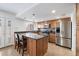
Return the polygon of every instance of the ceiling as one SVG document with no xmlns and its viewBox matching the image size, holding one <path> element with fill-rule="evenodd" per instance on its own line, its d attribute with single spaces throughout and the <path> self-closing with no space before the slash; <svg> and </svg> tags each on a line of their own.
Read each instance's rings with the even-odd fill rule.
<svg viewBox="0 0 79 59">
<path fill-rule="evenodd" d="M 13 13 L 13 14 L 17 14 L 22 12 L 26 10 L 27 10 L 37 4 L 35 3 L 0 3 L 0 10 L 1 10 Z"/>
<path fill-rule="evenodd" d="M 65 15 L 68 15 L 72 13 L 73 11 L 73 3 L 0 3 L 0 10 L 1 10 L 13 13 L 14 15 L 15 13 L 15 16 L 22 19 L 31 21 L 36 20 L 34 21 L 46 20 L 58 17 Z M 55 12 L 53 15 L 52 10 L 56 10 L 56 14 Z M 33 14 L 35 14 L 35 18 L 33 18 Z"/>
</svg>

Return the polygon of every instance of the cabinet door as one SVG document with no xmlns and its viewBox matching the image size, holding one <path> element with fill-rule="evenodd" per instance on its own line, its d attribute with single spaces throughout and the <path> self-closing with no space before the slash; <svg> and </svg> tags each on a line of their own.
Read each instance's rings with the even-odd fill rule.
<svg viewBox="0 0 79 59">
<path fill-rule="evenodd" d="M 79 54 L 79 26 L 77 26 L 77 54 Z"/>
<path fill-rule="evenodd" d="M 55 38 L 56 40 L 55 34 L 50 34 L 50 42 L 56 43 L 55 42 Z"/>
<path fill-rule="evenodd" d="M 77 4 L 77 25 L 79 25 L 79 4 Z"/>
<path fill-rule="evenodd" d="M 4 18 L 0 18 L 0 48 L 4 47 L 4 41 L 5 37 L 3 36 L 5 36 L 4 25 Z"/>
<path fill-rule="evenodd" d="M 11 45 L 12 43 L 12 23 L 11 19 L 6 19 L 6 34 L 5 38 L 6 36 L 5 42 L 5 46 Z"/>
</svg>

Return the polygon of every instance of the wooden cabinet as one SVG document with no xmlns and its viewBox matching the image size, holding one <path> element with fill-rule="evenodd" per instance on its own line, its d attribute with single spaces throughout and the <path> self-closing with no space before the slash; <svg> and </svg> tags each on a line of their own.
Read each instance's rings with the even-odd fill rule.
<svg viewBox="0 0 79 59">
<path fill-rule="evenodd" d="M 77 49 L 76 47 L 77 51 L 76 50 L 78 57 L 79 55 L 79 4 L 76 4 L 76 8 L 77 12 L 76 10 L 77 18 L 76 17 L 77 21 L 77 25 L 76 28 L 77 26 L 77 31 L 76 32 L 77 38 L 76 43 L 77 41 L 77 47 L 76 45 Z"/>
<path fill-rule="evenodd" d="M 77 44 L 76 49 L 77 47 L 76 51 L 78 56 L 79 56 L 79 26 L 77 26 L 77 41 L 76 42 Z"/>
<path fill-rule="evenodd" d="M 57 26 L 57 20 L 50 20 L 49 23 L 51 26 L 49 27 L 54 28 Z"/>
<path fill-rule="evenodd" d="M 47 52 L 48 46 L 48 37 L 43 37 L 45 38 L 38 39 L 38 40 L 30 38 L 28 38 L 28 39 L 27 42 L 28 40 L 27 45 L 27 50 L 30 56 L 42 56 Z"/>
<path fill-rule="evenodd" d="M 49 42 L 55 43 L 56 35 L 52 33 L 51 32 Z"/>
<path fill-rule="evenodd" d="M 77 26 L 77 53 L 79 56 L 79 26 Z"/>
<path fill-rule="evenodd" d="M 50 24 L 50 28 L 57 28 L 55 27 L 60 26 L 58 20 L 54 19 L 56 20 L 50 20 L 46 22 L 49 24 Z M 51 33 L 50 32 L 49 38 L 49 42 L 53 42 L 54 43 L 56 38 L 55 34 Z M 38 26 L 40 23 L 41 26 L 45 25 L 45 21 L 41 22 L 38 22 Z"/>
<path fill-rule="evenodd" d="M 46 21 L 38 22 L 37 24 L 39 28 L 49 28 L 47 27 L 53 28 L 57 26 L 57 20 L 48 20 L 50 21 Z M 45 23 L 50 24 L 50 26 L 48 25 L 44 25 L 47 24 Z"/>
<path fill-rule="evenodd" d="M 36 40 L 33 40 L 29 38 L 28 41 L 28 49 L 27 47 L 28 51 L 28 52 L 30 56 L 35 55 L 36 55 Z M 34 53 L 33 54 L 33 52 L 34 52 Z"/>
<path fill-rule="evenodd" d="M 79 4 L 75 5 L 77 6 L 77 14 L 76 12 L 77 16 L 77 26 L 79 26 Z"/>
</svg>

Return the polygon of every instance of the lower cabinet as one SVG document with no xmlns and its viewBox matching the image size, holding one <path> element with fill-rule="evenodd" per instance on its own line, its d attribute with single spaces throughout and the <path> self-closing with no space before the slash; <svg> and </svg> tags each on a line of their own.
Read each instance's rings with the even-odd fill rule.
<svg viewBox="0 0 79 59">
<path fill-rule="evenodd" d="M 28 38 L 27 43 L 27 50 L 29 55 L 32 56 L 42 56 L 47 52 L 48 46 L 48 37 L 43 37 L 45 38 L 38 39 L 34 39 Z"/>
<path fill-rule="evenodd" d="M 56 35 L 51 33 L 50 35 L 49 42 L 55 43 Z"/>
<path fill-rule="evenodd" d="M 79 56 L 79 26 L 77 26 L 77 42 L 76 40 L 77 44 L 77 53 Z"/>
</svg>

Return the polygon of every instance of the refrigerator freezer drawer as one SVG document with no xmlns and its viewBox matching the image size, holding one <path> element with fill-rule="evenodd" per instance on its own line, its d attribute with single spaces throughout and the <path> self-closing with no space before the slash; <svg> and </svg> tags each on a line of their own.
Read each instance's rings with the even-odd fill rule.
<svg viewBox="0 0 79 59">
<path fill-rule="evenodd" d="M 70 48 L 71 48 L 71 39 L 63 39 L 63 46 Z"/>
<path fill-rule="evenodd" d="M 69 48 L 73 47 L 71 45 L 71 39 L 59 38 L 57 38 L 56 43 L 57 44 L 61 46 L 67 47 Z"/>
</svg>

